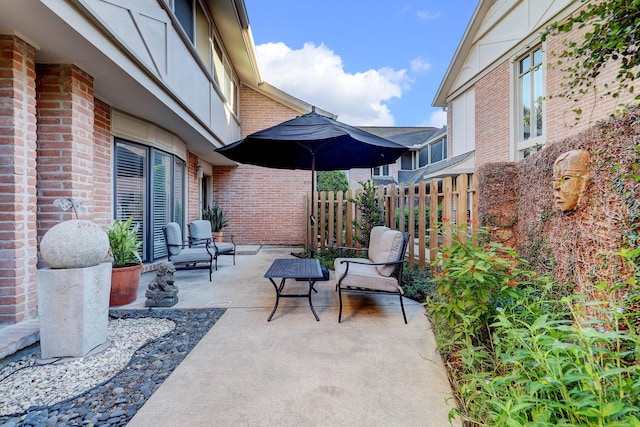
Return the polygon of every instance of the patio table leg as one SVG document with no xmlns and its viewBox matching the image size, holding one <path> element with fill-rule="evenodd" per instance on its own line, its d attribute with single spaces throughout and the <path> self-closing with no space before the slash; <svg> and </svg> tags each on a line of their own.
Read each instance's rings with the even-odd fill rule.
<svg viewBox="0 0 640 427">
<path fill-rule="evenodd" d="M 276 299 L 274 307 L 268 319 L 270 322 L 277 309 L 279 302 L 280 297 L 287 298 L 294 298 L 307 297 L 308 299 L 310 308 L 313 314 L 317 321 L 320 320 L 313 306 L 312 301 L 312 291 L 317 292 L 317 291 L 314 287 L 316 280 L 308 279 L 309 288 L 308 293 L 304 294 L 286 294 L 282 293 L 284 286 L 286 278 L 282 278 L 279 285 L 271 278 L 269 278 L 275 289 L 276 293 Z"/>
<path fill-rule="evenodd" d="M 268 316 L 268 321 L 271 321 L 272 317 L 276 311 L 279 303 L 280 291 L 283 289 L 286 278 L 282 278 L 279 287 L 272 278 L 269 278 L 275 289 L 276 293 L 276 299 L 274 307 L 269 317 Z"/>
</svg>

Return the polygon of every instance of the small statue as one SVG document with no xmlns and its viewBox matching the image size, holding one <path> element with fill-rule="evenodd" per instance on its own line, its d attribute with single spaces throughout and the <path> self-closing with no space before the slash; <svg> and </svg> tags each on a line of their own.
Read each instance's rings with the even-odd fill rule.
<svg viewBox="0 0 640 427">
<path fill-rule="evenodd" d="M 564 212 L 570 211 L 576 208 L 580 203 L 584 193 L 590 180 L 590 174 L 589 170 L 590 162 L 590 155 L 588 151 L 584 150 L 571 150 L 560 155 L 554 163 L 554 179 L 553 184 L 555 204 Z"/>
<path fill-rule="evenodd" d="M 149 284 L 145 295 L 147 299 L 144 306 L 151 307 L 170 307 L 174 305 L 178 302 L 178 289 L 174 284 L 175 280 L 174 279 L 175 268 L 171 262 L 164 262 L 157 267 L 156 276 Z"/>
</svg>

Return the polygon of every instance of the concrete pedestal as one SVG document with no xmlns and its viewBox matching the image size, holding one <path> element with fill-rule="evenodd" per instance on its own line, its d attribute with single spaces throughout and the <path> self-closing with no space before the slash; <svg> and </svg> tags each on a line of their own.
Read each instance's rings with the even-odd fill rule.
<svg viewBox="0 0 640 427">
<path fill-rule="evenodd" d="M 40 324 L 40 337 L 41 357 L 45 359 L 61 357 L 81 357 L 107 341 L 109 300 L 111 283 L 111 263 L 106 262 L 91 267 L 64 269 L 42 269 L 37 272 L 38 312 Z"/>
</svg>

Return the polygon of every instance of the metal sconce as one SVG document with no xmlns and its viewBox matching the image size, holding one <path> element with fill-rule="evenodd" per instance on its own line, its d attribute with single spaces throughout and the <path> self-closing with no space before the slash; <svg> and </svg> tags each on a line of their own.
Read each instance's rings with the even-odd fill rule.
<svg viewBox="0 0 640 427">
<path fill-rule="evenodd" d="M 203 169 L 202 165 L 198 164 L 195 169 L 195 172 L 198 179 L 202 179 L 203 177 Z"/>
</svg>

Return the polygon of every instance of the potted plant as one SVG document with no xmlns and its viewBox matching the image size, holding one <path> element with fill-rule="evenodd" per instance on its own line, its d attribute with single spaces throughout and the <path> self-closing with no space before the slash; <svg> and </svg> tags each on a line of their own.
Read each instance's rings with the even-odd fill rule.
<svg viewBox="0 0 640 427">
<path fill-rule="evenodd" d="M 110 305 L 115 306 L 130 303 L 136 299 L 140 279 L 142 270 L 142 261 L 139 250 L 143 242 L 138 239 L 139 224 L 132 226 L 134 216 L 130 216 L 127 220 L 123 221 L 119 220 L 115 220 L 107 231 L 110 247 L 110 253 L 112 257 L 112 276 L 110 300 Z"/>
<path fill-rule="evenodd" d="M 228 221 L 226 218 L 226 213 L 216 202 L 213 206 L 209 206 L 203 210 L 202 215 L 203 220 L 208 220 L 211 224 L 212 233 L 212 237 L 217 241 L 221 240 L 222 230 L 224 227 L 228 226 Z"/>
</svg>

